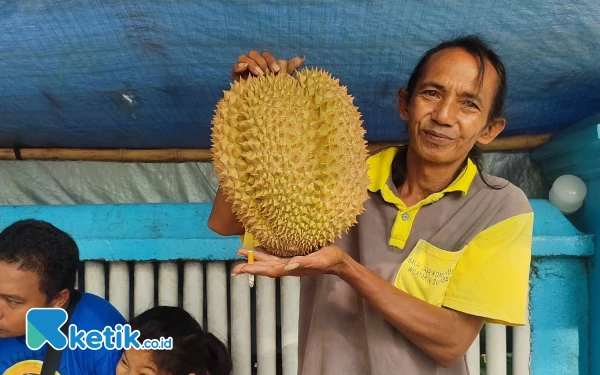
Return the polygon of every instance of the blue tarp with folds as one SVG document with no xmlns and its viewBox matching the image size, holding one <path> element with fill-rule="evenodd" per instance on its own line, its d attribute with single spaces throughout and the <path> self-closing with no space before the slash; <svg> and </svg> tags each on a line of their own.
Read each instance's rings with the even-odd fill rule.
<svg viewBox="0 0 600 375">
<path fill-rule="evenodd" d="M 599 0 L 567 1 L 501 1 L 483 0 L 464 2 L 442 1 L 360 1 L 356 0 L 272 1 L 100 0 L 74 1 L 0 0 L 0 147 L 187 148 L 206 148 L 210 146 L 210 123 L 216 103 L 230 83 L 230 70 L 238 55 L 251 49 L 270 50 L 283 59 L 305 54 L 307 65 L 325 68 L 347 85 L 364 117 L 368 141 L 405 140 L 404 125 L 397 116 L 396 91 L 404 84 L 421 54 L 442 40 L 468 33 L 476 33 L 486 38 L 504 59 L 508 69 L 509 93 L 507 108 L 509 123 L 505 135 L 533 134 L 557 131 L 600 110 L 600 4 Z"/>
</svg>

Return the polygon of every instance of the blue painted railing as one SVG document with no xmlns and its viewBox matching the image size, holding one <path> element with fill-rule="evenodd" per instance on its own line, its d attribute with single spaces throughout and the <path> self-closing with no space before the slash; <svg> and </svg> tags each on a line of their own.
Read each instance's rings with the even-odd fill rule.
<svg viewBox="0 0 600 375">
<path fill-rule="evenodd" d="M 600 113 L 578 123 L 558 134 L 554 135 L 551 142 L 534 150 L 531 154 L 531 158 L 539 162 L 549 185 L 559 176 L 567 174 L 575 175 L 583 179 L 587 187 L 587 195 L 582 207 L 575 213 L 567 217 L 579 230 L 595 234 L 595 242 L 596 250 L 595 254 L 588 263 L 589 281 L 589 317 L 590 321 L 589 354 L 590 361 L 589 374 L 594 375 L 600 374 L 600 253 L 597 249 L 600 249 Z M 582 270 L 573 270 L 573 272 L 582 272 Z"/>
<path fill-rule="evenodd" d="M 82 260 L 132 261 L 193 259 L 200 260 L 236 260 L 236 250 L 242 245 L 239 237 L 222 237 L 208 230 L 207 222 L 211 207 L 210 203 L 192 204 L 151 204 L 0 207 L 0 229 L 17 220 L 31 218 L 49 221 L 72 235 L 79 245 Z M 530 299 L 531 339 L 531 373 L 535 375 L 574 374 L 587 375 L 588 319 L 588 300 L 586 266 L 586 259 L 594 253 L 592 236 L 582 234 L 555 208 L 547 200 L 531 200 L 535 216 Z"/>
<path fill-rule="evenodd" d="M 134 204 L 110 205 L 30 206 L 0 207 L 0 227 L 4 228 L 16 220 L 32 218 L 48 221 L 71 235 L 79 244 L 81 260 L 134 261 L 153 260 L 162 261 L 178 259 L 223 260 L 237 259 L 236 252 L 241 244 L 239 237 L 223 237 L 209 230 L 207 223 L 212 205 L 208 203 L 196 204 Z"/>
</svg>

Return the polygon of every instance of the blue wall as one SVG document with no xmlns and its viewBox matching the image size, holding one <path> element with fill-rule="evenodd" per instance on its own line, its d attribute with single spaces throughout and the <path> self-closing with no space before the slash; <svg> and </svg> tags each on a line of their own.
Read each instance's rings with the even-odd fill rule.
<svg viewBox="0 0 600 375">
<path fill-rule="evenodd" d="M 580 230 L 595 235 L 595 255 L 589 260 L 587 267 L 589 278 L 590 358 L 590 375 L 600 374 L 600 257 L 598 249 L 600 249 L 600 113 L 576 124 L 564 131 L 554 136 L 552 142 L 537 149 L 532 152 L 532 158 L 540 162 L 549 185 L 560 175 L 569 174 L 576 175 L 583 179 L 587 187 L 587 196 L 581 209 L 575 213 L 568 216 L 569 220 Z"/>
</svg>

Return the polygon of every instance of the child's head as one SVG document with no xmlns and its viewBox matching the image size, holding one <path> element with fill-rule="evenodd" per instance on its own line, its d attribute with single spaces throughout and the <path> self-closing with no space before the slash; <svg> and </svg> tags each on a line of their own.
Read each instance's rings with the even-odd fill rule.
<svg viewBox="0 0 600 375">
<path fill-rule="evenodd" d="M 116 370 L 116 375 L 229 375 L 232 370 L 232 364 L 227 350 L 223 343 L 210 333 L 204 331 L 196 320 L 184 310 L 176 307 L 160 306 L 148 310 L 136 317 L 129 323 L 132 330 L 140 331 L 139 342 L 143 343 L 146 339 L 165 339 L 172 337 L 172 348 L 168 350 L 137 350 L 133 349 L 125 350 Z"/>
</svg>

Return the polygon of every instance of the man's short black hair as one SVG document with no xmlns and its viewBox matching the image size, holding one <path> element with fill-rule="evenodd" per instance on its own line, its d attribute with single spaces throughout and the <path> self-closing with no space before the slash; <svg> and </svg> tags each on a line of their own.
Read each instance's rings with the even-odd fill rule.
<svg viewBox="0 0 600 375">
<path fill-rule="evenodd" d="M 48 299 L 53 299 L 61 291 L 65 289 L 74 290 L 76 275 L 79 262 L 79 249 L 71 236 L 47 222 L 38 220 L 29 219 L 15 222 L 0 233 L 0 262 L 19 264 L 19 269 L 26 271 L 33 271 L 38 275 L 40 282 L 40 291 L 46 295 Z"/>
</svg>

